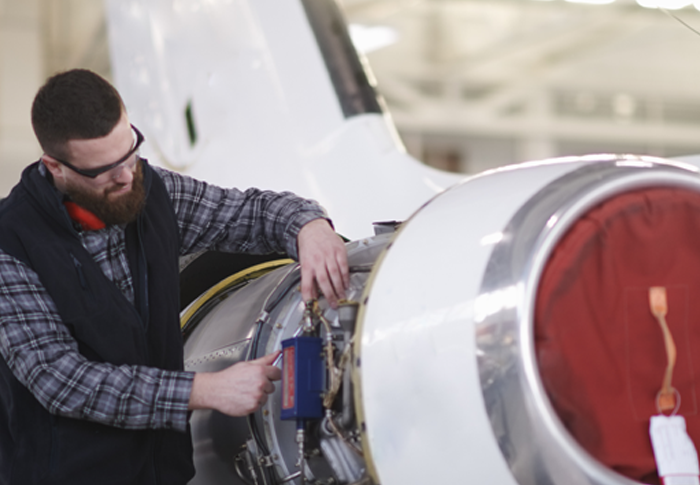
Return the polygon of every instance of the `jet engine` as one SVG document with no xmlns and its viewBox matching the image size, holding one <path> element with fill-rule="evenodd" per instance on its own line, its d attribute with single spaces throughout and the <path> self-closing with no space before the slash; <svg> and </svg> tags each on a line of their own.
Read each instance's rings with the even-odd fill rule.
<svg viewBox="0 0 700 485">
<path fill-rule="evenodd" d="M 347 298 L 336 311 L 323 301 L 302 302 L 299 266 L 291 261 L 273 261 L 248 268 L 215 285 L 182 311 L 187 370 L 213 371 L 281 349 L 282 382 L 262 409 L 246 418 L 233 418 L 211 411 L 195 411 L 191 419 L 197 471 L 194 484 L 381 484 L 474 483 L 507 485 L 659 483 L 647 432 L 651 415 L 659 412 L 654 402 L 667 366 L 664 339 L 643 296 L 649 287 L 660 286 L 668 290 L 668 323 L 679 350 L 673 385 L 680 396 L 673 411 L 686 418 L 691 438 L 700 438 L 697 408 L 693 345 L 700 344 L 700 331 L 693 326 L 700 281 L 700 179 L 694 166 L 649 157 L 598 155 L 515 165 L 474 176 L 434 197 L 402 224 L 379 224 L 376 236 L 347 243 L 351 277 Z"/>
</svg>

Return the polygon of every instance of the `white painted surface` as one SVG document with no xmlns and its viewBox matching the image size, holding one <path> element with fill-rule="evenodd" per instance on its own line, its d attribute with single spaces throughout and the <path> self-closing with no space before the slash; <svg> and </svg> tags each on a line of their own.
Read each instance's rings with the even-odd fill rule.
<svg viewBox="0 0 700 485">
<path fill-rule="evenodd" d="M 300 2 L 228 0 L 189 3 L 160 0 L 109 0 L 110 39 L 115 81 L 127 104 L 131 119 L 146 134 L 150 160 L 219 185 L 285 190 L 320 201 L 329 211 L 338 232 L 351 239 L 372 235 L 372 221 L 404 220 L 427 200 L 462 177 L 439 172 L 406 155 L 389 118 L 375 113 L 345 119 Z M 193 147 L 189 144 L 184 111 L 189 102 L 192 106 L 199 141 Z"/>
<path fill-rule="evenodd" d="M 504 168 L 482 176 L 477 176 L 441 194 L 414 215 L 401 230 L 381 261 L 370 289 L 361 335 L 361 385 L 369 446 L 382 485 L 403 485 L 407 483 L 465 483 L 467 476 L 454 477 L 455 469 L 468 473 L 468 483 L 516 484 L 496 442 L 484 406 L 476 361 L 474 304 L 493 245 L 501 240 L 503 230 L 516 211 L 540 189 L 556 178 L 581 166 L 579 162 L 546 164 L 523 170 L 528 164 Z"/>
</svg>

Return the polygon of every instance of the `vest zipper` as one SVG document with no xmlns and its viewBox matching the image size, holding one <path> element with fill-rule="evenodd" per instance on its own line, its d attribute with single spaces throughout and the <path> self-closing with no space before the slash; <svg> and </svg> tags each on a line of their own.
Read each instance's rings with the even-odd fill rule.
<svg viewBox="0 0 700 485">
<path fill-rule="evenodd" d="M 142 240 L 143 234 L 143 218 L 140 217 L 137 221 L 138 247 L 138 257 L 139 275 L 141 291 L 141 306 L 140 311 L 144 324 L 144 328 L 148 329 L 150 317 L 149 312 L 149 308 L 150 304 L 149 300 L 148 277 L 148 266 L 145 251 Z"/>
<path fill-rule="evenodd" d="M 75 257 L 73 253 L 69 253 L 74 263 L 79 279 L 81 285 L 84 290 L 87 290 L 87 283 L 82 267 L 82 263 Z"/>
</svg>

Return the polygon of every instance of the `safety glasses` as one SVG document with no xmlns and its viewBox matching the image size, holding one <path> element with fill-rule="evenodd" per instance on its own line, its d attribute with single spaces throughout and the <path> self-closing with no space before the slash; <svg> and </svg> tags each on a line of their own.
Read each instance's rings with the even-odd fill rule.
<svg viewBox="0 0 700 485">
<path fill-rule="evenodd" d="M 136 153 L 145 139 L 142 134 L 135 126 L 131 125 L 131 127 L 136 136 L 136 139 L 134 144 L 127 154 L 115 162 L 99 167 L 91 169 L 82 169 L 78 168 L 66 161 L 53 157 L 58 162 L 79 174 L 86 177 L 93 179 L 104 173 L 112 170 L 121 165 Z"/>
</svg>

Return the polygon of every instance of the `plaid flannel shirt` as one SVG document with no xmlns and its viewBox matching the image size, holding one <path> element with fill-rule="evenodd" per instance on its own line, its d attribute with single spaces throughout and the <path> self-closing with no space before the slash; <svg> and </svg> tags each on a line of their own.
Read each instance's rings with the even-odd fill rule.
<svg viewBox="0 0 700 485">
<path fill-rule="evenodd" d="M 89 361 L 79 353 L 77 343 L 63 324 L 54 303 L 35 273 L 23 263 L 0 251 L 0 353 L 20 382 L 28 388 L 42 405 L 51 413 L 130 429 L 167 428 L 185 431 L 187 422 L 187 410 L 194 373 L 169 371 L 143 366 L 120 366 Z M 210 249 L 232 252 L 264 253 L 279 251 L 297 257 L 296 237 L 303 224 L 326 215 L 317 204 L 290 194 L 249 189 L 243 192 L 236 189 L 224 189 L 178 174 L 154 167 L 164 181 L 173 204 L 179 226 L 182 255 Z M 104 272 L 133 304 L 134 290 L 125 250 L 124 227 L 109 226 L 103 230 L 81 232 L 81 239 L 84 246 Z"/>
</svg>

